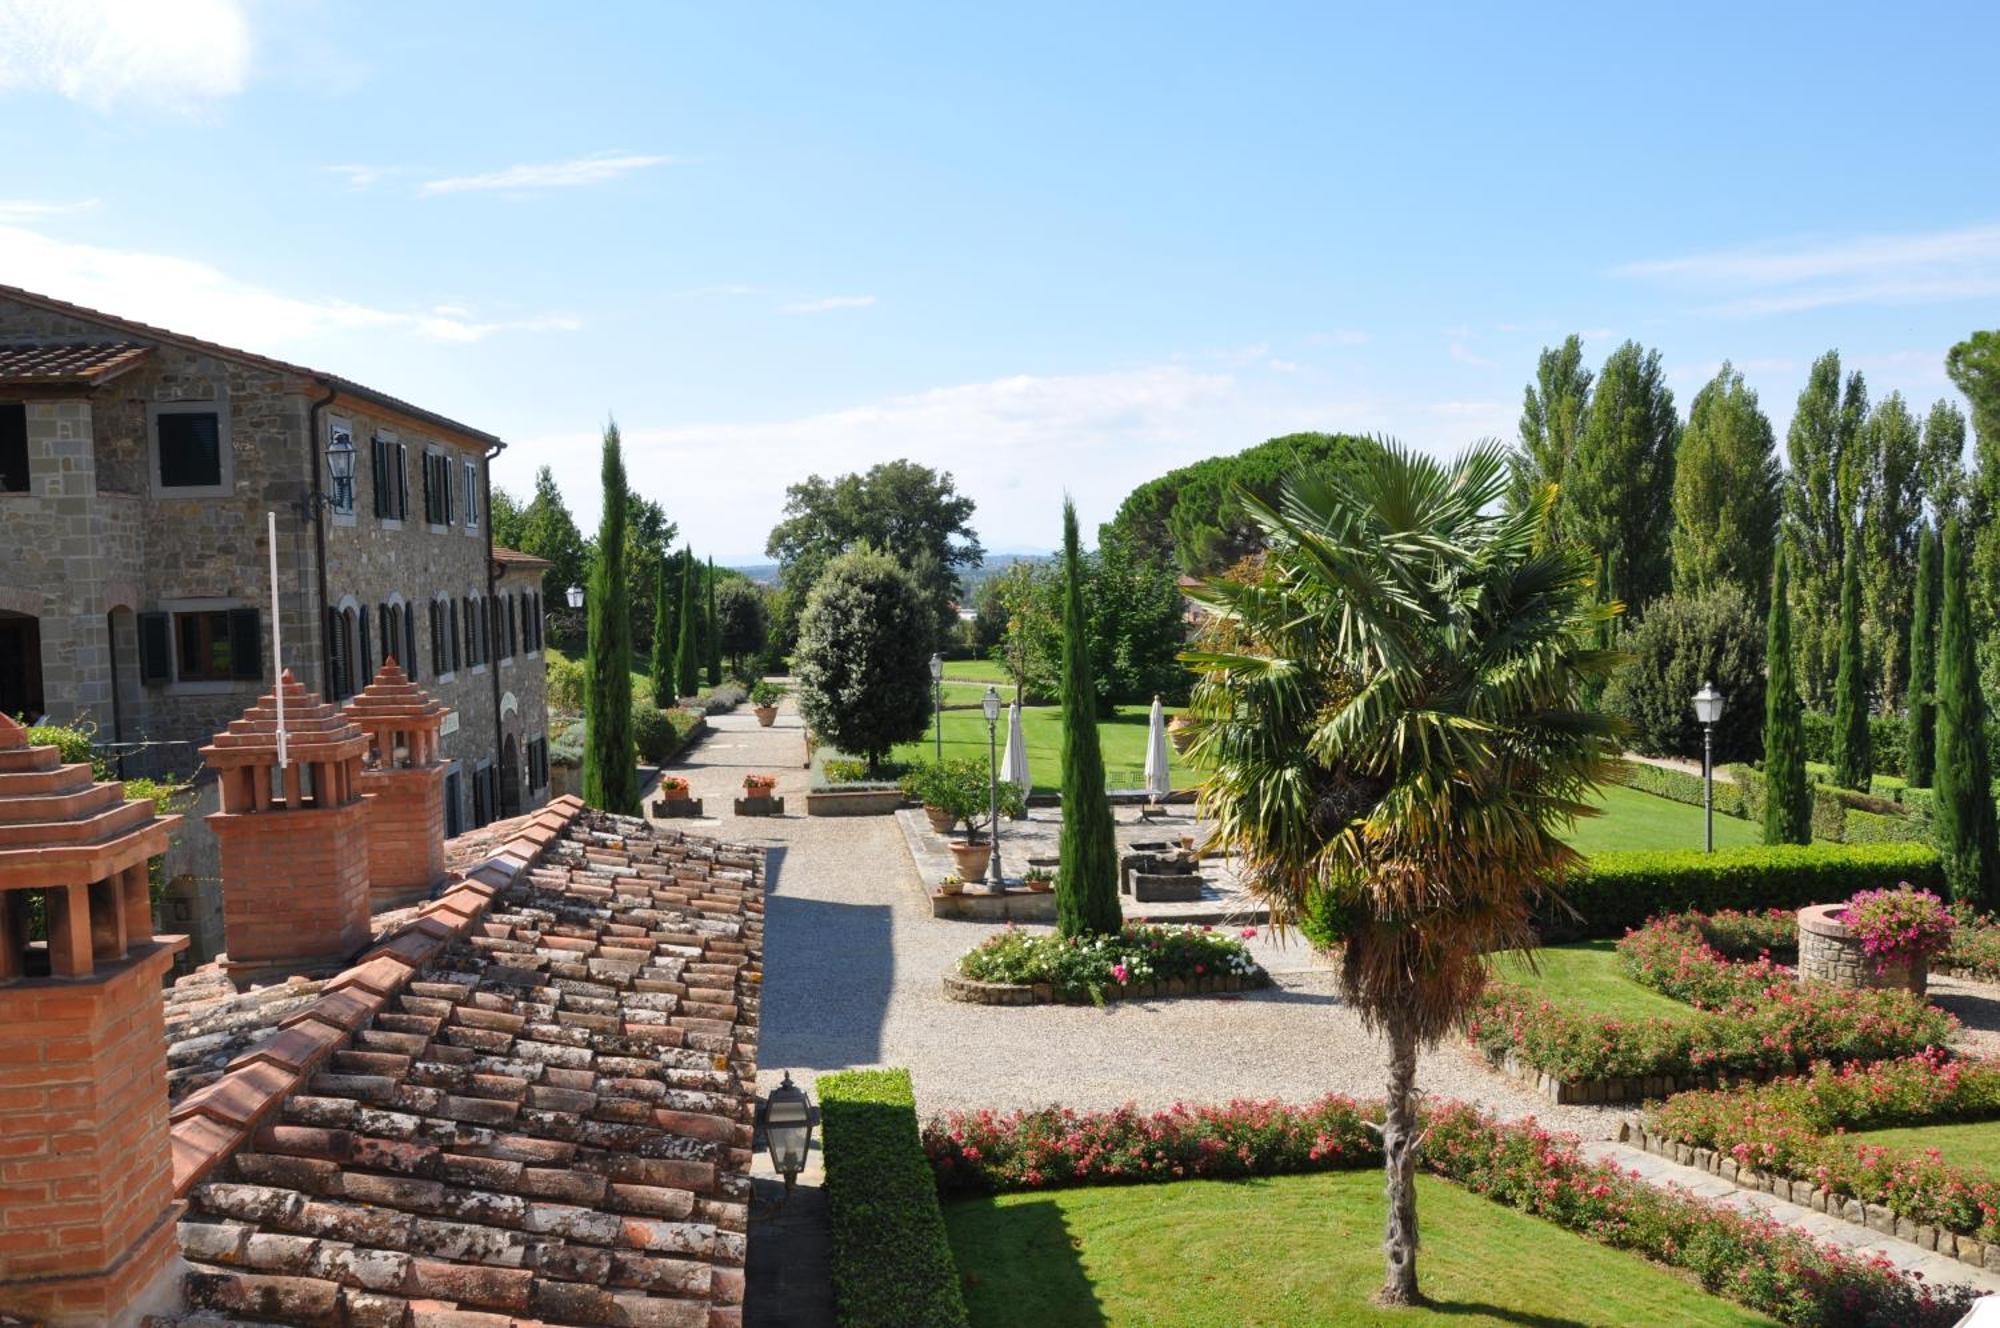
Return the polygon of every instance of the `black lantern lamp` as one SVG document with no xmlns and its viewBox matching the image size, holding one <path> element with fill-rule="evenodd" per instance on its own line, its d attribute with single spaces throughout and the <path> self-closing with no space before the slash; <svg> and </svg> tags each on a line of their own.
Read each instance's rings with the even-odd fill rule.
<svg viewBox="0 0 2000 1328">
<path fill-rule="evenodd" d="M 808 1159 L 813 1128 L 813 1106 L 806 1092 L 794 1084 L 787 1070 L 780 1085 L 767 1096 L 763 1109 L 764 1131 L 774 1168 L 783 1176 L 788 1196 Z"/>
<path fill-rule="evenodd" d="M 354 477 L 356 458 L 356 450 L 348 434 L 344 432 L 335 432 L 325 454 L 332 488 L 332 507 L 344 513 L 352 510 L 354 498 Z"/>
<path fill-rule="evenodd" d="M 578 610 L 582 608 L 584 603 L 584 589 L 579 585 L 572 585 L 566 592 L 568 606 L 573 610 Z"/>
</svg>

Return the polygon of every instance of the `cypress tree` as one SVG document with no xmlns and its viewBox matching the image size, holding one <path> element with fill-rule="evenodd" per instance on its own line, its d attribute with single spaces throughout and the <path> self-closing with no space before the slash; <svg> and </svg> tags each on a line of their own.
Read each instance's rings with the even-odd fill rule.
<svg viewBox="0 0 2000 1328">
<path fill-rule="evenodd" d="M 1990 758 L 1984 733 L 1985 707 L 1980 687 L 1967 585 L 1967 570 L 1958 520 L 1953 519 L 1945 525 L 1942 563 L 1943 607 L 1938 656 L 1935 793 L 1936 838 L 1942 855 L 1947 888 L 1952 899 L 1992 909 L 2000 897 L 2000 848 L 1997 844 Z"/>
<path fill-rule="evenodd" d="M 676 651 L 678 696 L 693 697 L 698 693 L 700 685 L 700 666 L 694 584 L 694 560 L 690 549 L 684 551 L 678 615 L 678 638 Z"/>
<path fill-rule="evenodd" d="M 722 659 L 719 624 L 716 609 L 716 583 L 714 561 L 710 555 L 707 567 L 706 600 L 704 619 L 704 635 L 707 647 L 707 677 L 710 687 L 717 686 L 722 682 Z"/>
<path fill-rule="evenodd" d="M 591 573 L 587 607 L 586 726 L 582 797 L 588 804 L 615 813 L 635 815 L 639 812 L 637 765 L 632 725 L 631 632 L 626 575 L 626 521 L 628 492 L 619 433 L 614 422 L 605 429 L 602 448 L 603 511 Z"/>
<path fill-rule="evenodd" d="M 1075 506 L 1066 499 L 1064 509 L 1061 801 L 1062 820 L 1055 888 L 1058 932 L 1064 936 L 1118 933 L 1122 925 L 1117 876 L 1117 855 L 1113 820 L 1106 792 L 1106 776 L 1096 724 L 1097 696 L 1091 670 L 1091 652 L 1082 589 L 1082 563 Z"/>
<path fill-rule="evenodd" d="M 1775 556 L 1766 653 L 1766 713 L 1764 734 L 1766 798 L 1764 810 L 1764 841 L 1768 844 L 1810 843 L 1812 798 L 1805 767 L 1802 706 L 1796 685 L 1792 649 L 1787 552 L 1781 545 Z"/>
<path fill-rule="evenodd" d="M 663 558 L 657 567 L 652 642 L 649 664 L 649 670 L 655 706 L 670 708 L 675 702 L 674 690 L 675 684 L 671 603 L 668 592 L 668 562 Z"/>
<path fill-rule="evenodd" d="M 1834 782 L 1842 787 L 1864 791 L 1870 786 L 1871 762 L 1866 672 L 1862 650 L 1859 563 L 1858 541 L 1851 541 L 1844 563 L 1840 604 L 1840 637 L 1835 703 L 1834 742 Z"/>
<path fill-rule="evenodd" d="M 1920 536 L 1917 579 L 1913 594 L 1910 649 L 1911 671 L 1906 739 L 1905 776 L 1910 786 L 1924 788 L 1932 787 L 1935 764 L 1936 696 L 1936 621 L 1938 602 L 1937 546 L 1934 532 L 1927 525 Z"/>
</svg>

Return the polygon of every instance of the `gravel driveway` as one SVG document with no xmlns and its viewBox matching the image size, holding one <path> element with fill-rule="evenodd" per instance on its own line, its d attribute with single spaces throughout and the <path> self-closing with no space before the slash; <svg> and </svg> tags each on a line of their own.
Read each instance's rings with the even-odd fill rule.
<svg viewBox="0 0 2000 1328">
<path fill-rule="evenodd" d="M 1287 947 L 1260 936 L 1251 948 L 1275 980 L 1271 989 L 1242 995 L 1092 1006 L 981 1007 L 945 1001 L 939 978 L 958 956 L 998 927 L 932 919 L 901 835 L 890 817 L 806 818 L 802 733 L 788 702 L 775 727 L 761 730 L 748 712 L 712 717 L 716 731 L 677 766 L 714 817 L 679 823 L 692 831 L 767 847 L 770 855 L 760 1082 L 768 1089 L 786 1069 L 802 1082 L 820 1071 L 861 1066 L 905 1066 L 912 1070 L 921 1108 L 1109 1107 L 1132 1101 L 1148 1107 L 1252 1097 L 1305 1100 L 1330 1091 L 1377 1097 L 1384 1081 L 1384 1046 L 1339 999 L 1326 963 L 1295 939 Z M 1424 1057 L 1419 1084 L 1432 1095 L 1475 1101 L 1508 1116 L 1532 1115 L 1591 1139 L 1614 1136 L 1619 1112 L 1608 1108 L 1560 1107 L 1517 1089 L 1453 1040 Z M 728 813 L 744 773 L 777 773 L 789 813 L 781 818 L 737 819 Z"/>
</svg>

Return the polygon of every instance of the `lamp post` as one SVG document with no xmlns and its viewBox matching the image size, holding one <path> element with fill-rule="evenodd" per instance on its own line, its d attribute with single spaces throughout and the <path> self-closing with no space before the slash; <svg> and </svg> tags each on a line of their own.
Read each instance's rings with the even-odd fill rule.
<svg viewBox="0 0 2000 1328">
<path fill-rule="evenodd" d="M 767 1144 L 775 1168 L 783 1177 L 788 1197 L 808 1158 L 813 1125 L 813 1106 L 807 1094 L 793 1083 L 787 1070 L 780 1085 L 769 1094 L 763 1107 L 763 1120 Z"/>
<path fill-rule="evenodd" d="M 930 675 L 933 685 L 935 742 L 935 754 L 937 761 L 942 762 L 942 701 L 941 686 L 943 674 L 943 662 L 941 654 L 934 652 L 929 661 Z"/>
<path fill-rule="evenodd" d="M 1692 698 L 1696 716 L 1704 729 L 1704 806 L 1706 837 L 1706 851 L 1712 852 L 1714 847 L 1713 820 L 1713 767 L 1712 744 L 1713 727 L 1723 713 L 1726 698 L 1713 687 L 1712 682 L 1705 682 L 1701 690 Z"/>
<path fill-rule="evenodd" d="M 989 829 L 991 849 L 987 864 L 986 885 L 990 892 L 1000 892 L 1004 887 L 999 841 L 997 757 L 997 723 L 1001 708 L 999 695 L 995 687 L 989 686 L 981 702 L 982 711 L 989 727 Z"/>
</svg>

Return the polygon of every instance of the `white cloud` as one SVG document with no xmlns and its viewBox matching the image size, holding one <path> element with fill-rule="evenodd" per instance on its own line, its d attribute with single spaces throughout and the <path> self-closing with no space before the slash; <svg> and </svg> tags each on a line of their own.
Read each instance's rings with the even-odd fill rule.
<svg viewBox="0 0 2000 1328">
<path fill-rule="evenodd" d="M 426 196 L 456 193 L 488 191 L 517 192 L 587 186 L 606 182 L 637 171 L 679 162 L 684 159 L 663 155 L 648 155 L 612 152 L 599 152 L 561 162 L 513 165 L 493 172 L 435 179 L 423 183 L 418 192 Z"/>
<path fill-rule="evenodd" d="M 2000 296 L 2000 226 L 1986 225 L 1910 234 L 1809 241 L 1718 251 L 1628 263 L 1612 269 L 1613 275 L 1653 281 L 1715 299 L 1703 312 L 1722 317 L 1754 317 L 1846 305 L 1902 305 L 1943 303 Z"/>
<path fill-rule="evenodd" d="M 326 172 L 343 178 L 352 189 L 365 190 L 371 188 L 387 176 L 395 172 L 400 168 L 363 164 L 334 164 L 321 168 Z"/>
<path fill-rule="evenodd" d="M 481 320 L 462 308 L 442 305 L 426 310 L 387 310 L 339 298 L 295 296 L 239 280 L 207 263 L 177 256 L 96 246 L 56 239 L 27 228 L 0 224 L 0 282 L 225 344 L 282 355 L 339 334 L 366 331 L 399 332 L 436 341 L 463 343 L 510 331 L 569 331 L 581 326 L 572 316 L 546 315 Z"/>
<path fill-rule="evenodd" d="M 29 223 L 53 216 L 68 215 L 94 210 L 98 205 L 98 199 L 93 198 L 64 202 L 23 199 L 0 199 L 0 225 Z"/>
<path fill-rule="evenodd" d="M 779 312 L 792 315 L 811 315 L 845 309 L 871 307 L 877 302 L 874 295 L 857 295 L 853 296 L 835 296 L 780 305 Z"/>
<path fill-rule="evenodd" d="M 243 0 L 65 0 L 0 0 L 0 91 L 48 91 L 104 112 L 122 103 L 137 103 L 188 112 L 241 92 L 247 81 L 252 43 Z"/>
</svg>

